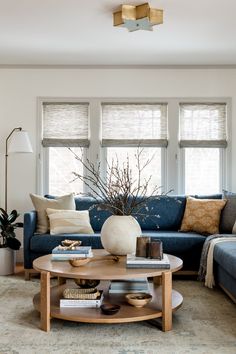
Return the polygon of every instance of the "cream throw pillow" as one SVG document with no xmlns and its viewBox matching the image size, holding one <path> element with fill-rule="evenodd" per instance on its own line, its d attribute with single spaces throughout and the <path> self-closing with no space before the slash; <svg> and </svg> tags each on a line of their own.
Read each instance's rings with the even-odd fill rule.
<svg viewBox="0 0 236 354">
<path fill-rule="evenodd" d="M 191 197 L 187 197 L 186 205 L 184 215 L 182 222 L 180 231 L 188 232 L 189 231 L 193 231 L 202 234 L 214 234 L 219 233 L 219 226 L 221 211 L 226 204 L 226 200 L 206 199 L 196 199 Z"/>
<path fill-rule="evenodd" d="M 94 233 L 90 223 L 89 214 L 89 210 L 76 211 L 62 210 L 58 210 L 47 208 L 47 214 L 49 218 L 50 224 L 50 234 L 53 235 L 61 234 L 65 233 L 70 234 L 76 233 L 81 234 L 90 234 Z"/>
<path fill-rule="evenodd" d="M 73 194 L 66 195 L 64 196 L 58 197 L 55 199 L 49 199 L 38 195 L 32 194 L 30 194 L 31 199 L 35 209 L 37 212 L 37 222 L 36 233 L 42 234 L 48 232 L 49 228 L 49 222 L 48 217 L 46 211 L 47 208 L 60 209 L 76 210 L 75 209 L 75 203 Z"/>
</svg>

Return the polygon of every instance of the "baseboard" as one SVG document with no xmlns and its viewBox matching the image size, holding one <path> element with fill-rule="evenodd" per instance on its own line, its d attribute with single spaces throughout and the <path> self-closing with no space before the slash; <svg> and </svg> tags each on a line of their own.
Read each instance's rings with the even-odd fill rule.
<svg viewBox="0 0 236 354">
<path fill-rule="evenodd" d="M 220 286 L 225 293 L 229 296 L 232 301 L 236 304 L 236 299 L 223 285 L 219 283 L 218 285 Z"/>
</svg>

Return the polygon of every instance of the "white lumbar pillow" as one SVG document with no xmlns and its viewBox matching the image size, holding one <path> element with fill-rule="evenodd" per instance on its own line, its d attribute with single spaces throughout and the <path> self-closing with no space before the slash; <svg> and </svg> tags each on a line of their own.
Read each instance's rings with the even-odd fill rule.
<svg viewBox="0 0 236 354">
<path fill-rule="evenodd" d="M 47 208 L 46 210 L 49 218 L 50 226 L 50 234 L 55 235 L 64 233 L 69 234 L 77 233 L 80 234 L 93 234 L 94 232 L 91 226 L 89 216 L 89 210 L 76 211 L 78 210 L 60 210 Z"/>
</svg>

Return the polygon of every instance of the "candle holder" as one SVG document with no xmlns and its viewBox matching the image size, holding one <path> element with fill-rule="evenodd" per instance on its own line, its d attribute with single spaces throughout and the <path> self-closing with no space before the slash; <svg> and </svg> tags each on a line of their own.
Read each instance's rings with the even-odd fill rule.
<svg viewBox="0 0 236 354">
<path fill-rule="evenodd" d="M 136 242 L 136 257 L 148 257 L 148 249 L 147 244 L 150 243 L 151 239 L 151 237 L 145 236 L 140 236 L 142 237 L 137 237 Z"/>
<path fill-rule="evenodd" d="M 162 260 L 163 258 L 163 252 L 162 241 L 160 240 L 154 240 L 156 241 L 152 241 L 147 244 L 147 257 L 149 258 Z"/>
</svg>

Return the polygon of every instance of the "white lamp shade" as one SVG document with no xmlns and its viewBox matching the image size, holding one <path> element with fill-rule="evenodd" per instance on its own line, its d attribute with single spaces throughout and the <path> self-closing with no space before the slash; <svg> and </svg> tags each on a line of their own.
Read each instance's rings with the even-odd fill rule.
<svg viewBox="0 0 236 354">
<path fill-rule="evenodd" d="M 16 131 L 13 133 L 11 138 L 9 142 L 8 149 L 8 153 L 31 153 L 33 152 L 30 140 L 28 134 L 28 132 L 26 131 L 20 130 L 22 131 Z"/>
</svg>

